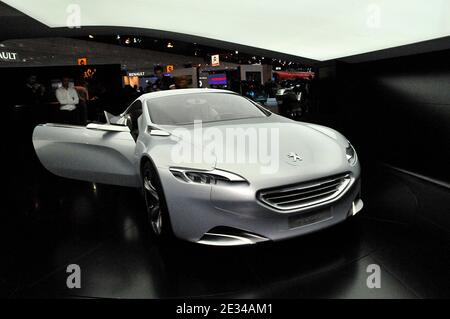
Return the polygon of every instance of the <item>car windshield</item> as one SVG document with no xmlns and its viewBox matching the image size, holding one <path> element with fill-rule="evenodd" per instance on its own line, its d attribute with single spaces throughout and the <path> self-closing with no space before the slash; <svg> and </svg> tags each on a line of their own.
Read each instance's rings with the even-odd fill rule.
<svg viewBox="0 0 450 319">
<path fill-rule="evenodd" d="M 195 121 L 209 122 L 230 120 L 248 118 L 266 117 L 268 115 L 264 111 L 248 100 L 238 95 L 226 93 L 192 93 L 190 94 L 182 94 L 151 99 L 147 100 L 147 105 L 152 122 L 161 125 L 176 125 L 191 124 Z"/>
</svg>

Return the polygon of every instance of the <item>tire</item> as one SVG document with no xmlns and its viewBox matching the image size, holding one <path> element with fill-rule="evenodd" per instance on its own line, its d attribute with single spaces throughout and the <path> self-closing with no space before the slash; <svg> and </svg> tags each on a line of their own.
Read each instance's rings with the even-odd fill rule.
<svg viewBox="0 0 450 319">
<path fill-rule="evenodd" d="M 168 241 L 173 238 L 173 234 L 166 202 L 159 177 L 151 162 L 148 160 L 144 162 L 142 169 L 142 186 L 144 195 L 146 211 L 145 221 L 152 238 L 156 239 L 158 241 Z"/>
</svg>

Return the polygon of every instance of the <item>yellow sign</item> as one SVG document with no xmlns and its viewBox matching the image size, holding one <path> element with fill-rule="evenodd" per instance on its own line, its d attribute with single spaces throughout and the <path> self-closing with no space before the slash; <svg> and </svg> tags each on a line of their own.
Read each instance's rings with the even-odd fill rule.
<svg viewBox="0 0 450 319">
<path fill-rule="evenodd" d="M 77 61 L 77 65 L 87 65 L 88 63 L 88 59 L 85 57 L 81 57 L 83 58 L 78 58 Z"/>
<path fill-rule="evenodd" d="M 172 65 L 167 65 L 166 68 L 166 72 L 168 73 L 172 73 L 174 69 L 174 66 Z"/>
</svg>

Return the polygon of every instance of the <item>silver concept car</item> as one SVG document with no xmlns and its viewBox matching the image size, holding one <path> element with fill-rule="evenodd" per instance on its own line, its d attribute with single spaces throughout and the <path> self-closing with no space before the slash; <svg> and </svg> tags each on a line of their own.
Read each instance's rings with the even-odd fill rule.
<svg viewBox="0 0 450 319">
<path fill-rule="evenodd" d="M 346 138 L 335 130 L 323 126 L 293 121 L 270 112 L 249 99 L 228 91 L 208 89 L 182 89 L 144 94 L 129 106 L 124 113 L 115 117 L 105 112 L 107 120 L 105 124 L 91 123 L 86 126 L 55 124 L 40 124 L 34 129 L 33 143 L 40 161 L 50 172 L 63 177 L 94 182 L 141 188 L 144 194 L 148 226 L 157 239 L 168 238 L 173 235 L 184 240 L 211 245 L 241 245 L 285 239 L 313 232 L 341 222 L 359 212 L 363 205 L 360 195 L 360 167 L 355 150 Z"/>
</svg>

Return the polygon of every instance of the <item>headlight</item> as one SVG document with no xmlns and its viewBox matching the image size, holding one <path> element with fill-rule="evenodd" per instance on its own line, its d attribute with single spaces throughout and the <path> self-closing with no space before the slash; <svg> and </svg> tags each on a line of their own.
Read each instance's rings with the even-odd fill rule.
<svg viewBox="0 0 450 319">
<path fill-rule="evenodd" d="M 353 166 L 356 164 L 357 160 L 357 155 L 355 150 L 353 146 L 349 143 L 348 147 L 346 149 L 346 156 L 348 161 L 351 166 Z"/>
<path fill-rule="evenodd" d="M 240 176 L 226 171 L 218 170 L 217 169 L 208 171 L 197 170 L 185 168 L 170 168 L 170 170 L 174 176 L 186 182 L 190 182 L 202 184 L 217 184 L 235 182 L 242 182 L 249 183 L 244 178 Z"/>
</svg>

